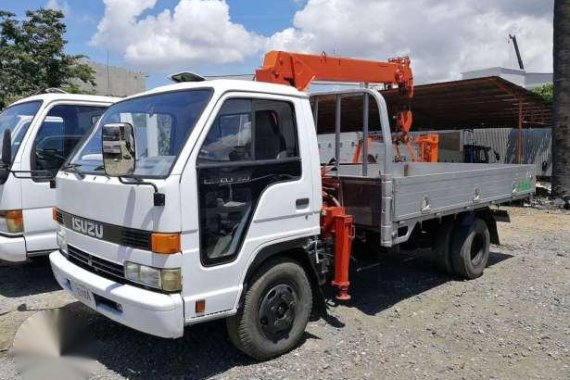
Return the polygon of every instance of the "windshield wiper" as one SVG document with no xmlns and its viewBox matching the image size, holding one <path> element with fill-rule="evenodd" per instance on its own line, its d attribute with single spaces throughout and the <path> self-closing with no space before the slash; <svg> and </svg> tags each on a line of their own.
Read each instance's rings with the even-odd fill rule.
<svg viewBox="0 0 570 380">
<path fill-rule="evenodd" d="M 68 164 L 63 166 L 60 170 L 71 170 L 75 171 L 75 169 L 83 165 L 75 163 L 70 163 Z"/>
</svg>

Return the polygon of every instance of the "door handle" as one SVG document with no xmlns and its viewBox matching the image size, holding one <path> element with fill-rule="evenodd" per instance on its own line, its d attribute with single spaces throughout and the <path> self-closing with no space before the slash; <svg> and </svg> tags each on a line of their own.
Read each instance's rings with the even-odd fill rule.
<svg viewBox="0 0 570 380">
<path fill-rule="evenodd" d="M 309 204 L 309 198 L 300 198 L 296 200 L 296 207 L 299 209 L 306 208 Z"/>
</svg>

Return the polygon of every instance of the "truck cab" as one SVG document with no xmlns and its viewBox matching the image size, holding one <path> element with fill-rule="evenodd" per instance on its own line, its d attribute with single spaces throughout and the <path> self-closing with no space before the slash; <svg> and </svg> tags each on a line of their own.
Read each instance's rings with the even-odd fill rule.
<svg viewBox="0 0 570 380">
<path fill-rule="evenodd" d="M 85 303 L 113 320 L 147 333 L 168 338 L 182 337 L 184 326 L 237 314 L 248 271 L 260 252 L 298 248 L 320 232 L 321 184 L 317 139 L 307 94 L 290 87 L 265 83 L 225 80 L 168 85 L 117 102 L 107 110 L 97 126 L 69 160 L 68 167 L 57 175 L 57 211 L 59 250 L 52 253 L 50 259 L 58 283 Z M 136 147 L 134 170 L 127 176 L 115 177 L 106 175 L 101 153 L 102 147 L 112 154 L 121 148 L 116 145 L 117 133 L 103 126 L 131 124 Z M 305 305 L 305 313 L 309 313 L 311 305 Z"/>
<path fill-rule="evenodd" d="M 55 235 L 55 226 L 52 220 L 52 208 L 55 203 L 55 189 L 49 184 L 59 169 L 81 139 L 89 132 L 96 121 L 117 98 L 59 93 L 46 93 L 19 100 L 6 108 L 0 115 L 0 133 L 3 137 L 2 156 L 0 171 L 0 260 L 15 262 L 22 262 L 34 257 L 47 254 L 57 247 Z"/>
</svg>

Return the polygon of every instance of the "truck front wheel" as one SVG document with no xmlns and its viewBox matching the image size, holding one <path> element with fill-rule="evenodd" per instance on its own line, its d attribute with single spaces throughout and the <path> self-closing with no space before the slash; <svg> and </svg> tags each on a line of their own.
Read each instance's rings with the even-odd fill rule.
<svg viewBox="0 0 570 380">
<path fill-rule="evenodd" d="M 246 292 L 244 302 L 236 315 L 227 319 L 227 328 L 230 339 L 235 346 L 243 352 L 257 360 L 266 360 L 289 351 L 295 347 L 301 339 L 311 314 L 312 298 L 312 292 L 310 283 L 306 273 L 302 266 L 294 261 L 287 259 L 276 259 L 263 265 L 252 278 L 251 285 Z"/>
<path fill-rule="evenodd" d="M 454 233 L 451 249 L 451 257 L 454 272 L 458 275 L 468 279 L 473 279 L 481 276 L 487 264 L 489 256 L 490 240 L 490 234 L 487 225 L 482 219 L 476 218 L 470 225 L 464 226 L 457 226 Z"/>
</svg>

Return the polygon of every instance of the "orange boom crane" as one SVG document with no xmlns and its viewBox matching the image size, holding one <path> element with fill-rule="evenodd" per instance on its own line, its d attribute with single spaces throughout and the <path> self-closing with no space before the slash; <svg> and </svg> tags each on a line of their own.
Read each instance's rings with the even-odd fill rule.
<svg viewBox="0 0 570 380">
<path fill-rule="evenodd" d="M 256 71 L 256 80 L 258 81 L 291 85 L 301 91 L 306 91 L 313 81 L 352 82 L 371 84 L 380 84 L 397 85 L 401 98 L 412 99 L 414 90 L 413 77 L 409 57 L 400 57 L 390 59 L 386 62 L 326 56 L 326 54 L 316 55 L 301 54 L 281 51 L 271 51 L 265 55 L 263 67 Z M 400 111 L 397 116 L 398 129 L 402 132 L 402 142 L 409 142 L 407 136 L 412 124 L 412 114 L 409 107 Z"/>
<path fill-rule="evenodd" d="M 412 70 L 410 66 L 411 62 L 409 57 L 402 57 L 392 58 L 387 61 L 376 61 L 328 56 L 324 53 L 320 55 L 301 54 L 281 51 L 271 51 L 265 55 L 263 67 L 256 71 L 256 80 L 266 82 L 290 85 L 302 91 L 306 91 L 313 81 L 346 82 L 353 82 L 369 84 L 383 84 L 397 87 L 401 98 L 408 101 L 396 116 L 396 122 L 399 133 L 394 140 L 397 145 L 401 143 L 405 144 L 413 161 L 438 162 L 438 135 L 430 134 L 416 137 L 413 142 L 409 135 L 413 120 L 412 113 L 409 108 L 409 101 L 413 97 L 414 91 Z M 361 145 L 359 144 L 353 158 L 353 163 L 357 163 L 360 158 Z M 411 141 L 419 146 L 419 158 L 414 152 L 411 147 Z"/>
<path fill-rule="evenodd" d="M 402 98 L 409 100 L 414 96 L 413 77 L 409 57 L 392 58 L 385 62 L 327 56 L 326 54 L 316 55 L 300 54 L 281 51 L 271 51 L 265 55 L 263 67 L 256 71 L 256 80 L 266 82 L 290 85 L 301 91 L 306 91 L 313 81 L 346 82 L 355 82 L 369 84 L 386 84 L 397 87 Z M 323 173 L 323 202 L 321 222 L 322 235 L 333 237 L 335 241 L 335 272 L 332 284 L 338 288 L 337 299 L 342 300 L 351 299 L 348 290 L 350 282 L 348 278 L 353 231 L 352 216 L 346 214 L 345 209 L 336 198 L 335 184 L 327 179 L 326 173 Z M 399 111 L 396 118 L 399 135 L 393 142 L 406 144 L 414 161 L 416 157 L 410 146 L 409 132 L 412 124 L 412 115 L 408 103 Z M 437 156 L 437 144 L 434 150 L 429 143 L 424 142 L 419 144 L 422 151 L 420 158 L 425 161 L 433 161 L 433 151 Z"/>
</svg>

